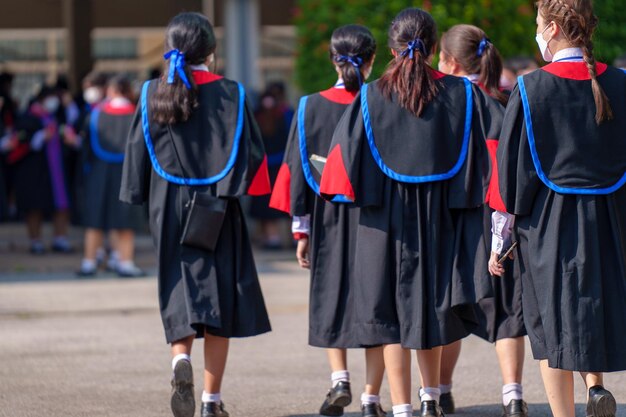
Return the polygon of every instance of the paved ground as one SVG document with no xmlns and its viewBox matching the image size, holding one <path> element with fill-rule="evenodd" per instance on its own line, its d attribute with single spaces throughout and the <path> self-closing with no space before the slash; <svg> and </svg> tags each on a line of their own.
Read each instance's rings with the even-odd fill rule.
<svg viewBox="0 0 626 417">
<path fill-rule="evenodd" d="M 47 256 L 34 259 L 26 254 L 19 228 L 0 225 L 0 417 L 136 417 L 169 416 L 168 401 L 170 369 L 168 348 L 164 340 L 156 303 L 156 281 L 154 277 L 132 280 L 121 280 L 108 275 L 92 280 L 76 280 L 72 274 L 81 256 Z M 274 329 L 272 333 L 254 338 L 233 341 L 223 392 L 227 408 L 233 417 L 314 417 L 329 384 L 324 352 L 307 346 L 307 274 L 295 268 L 291 253 L 258 253 L 257 257 L 264 291 Z M 475 338 L 468 338 L 457 370 L 454 392 L 461 417 L 495 417 L 500 415 L 499 401 L 500 379 L 494 352 L 491 346 Z M 527 354 L 528 359 L 524 377 L 526 394 L 532 417 L 550 416 L 536 366 Z M 606 384 L 622 402 L 617 415 L 626 416 L 626 373 L 608 375 Z M 355 351 L 349 356 L 355 394 L 360 393 L 364 370 L 362 352 Z M 139 264 L 154 272 L 149 238 L 143 237 L 138 242 Z M 197 344 L 194 358 L 197 386 L 200 392 L 202 374 L 201 345 Z M 584 388 L 577 380 L 577 399 L 582 404 L 584 400 Z M 349 417 L 359 416 L 357 404 L 349 406 Z M 382 392 L 384 407 L 390 409 L 387 389 Z M 579 415 L 585 415 L 581 405 Z"/>
</svg>

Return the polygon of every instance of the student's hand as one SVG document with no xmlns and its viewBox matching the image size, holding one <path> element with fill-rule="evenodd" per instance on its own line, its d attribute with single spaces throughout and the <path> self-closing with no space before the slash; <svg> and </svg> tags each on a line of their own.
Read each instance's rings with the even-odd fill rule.
<svg viewBox="0 0 626 417">
<path fill-rule="evenodd" d="M 64 144 L 74 147 L 78 147 L 79 145 L 79 138 L 74 129 L 72 126 L 65 125 L 63 131 Z"/>
<path fill-rule="evenodd" d="M 495 276 L 502 277 L 505 272 L 505 271 L 504 267 L 500 264 L 498 262 L 500 255 L 495 252 L 492 251 L 491 254 L 488 264 L 488 268 L 490 273 Z"/>
<path fill-rule="evenodd" d="M 305 269 L 310 269 L 309 245 L 309 240 L 307 236 L 298 240 L 296 252 L 297 259 L 300 266 Z"/>
</svg>

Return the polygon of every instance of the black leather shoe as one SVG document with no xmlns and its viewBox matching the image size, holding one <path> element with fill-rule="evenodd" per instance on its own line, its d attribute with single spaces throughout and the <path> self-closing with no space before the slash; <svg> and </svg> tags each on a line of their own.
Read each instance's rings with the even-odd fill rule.
<svg viewBox="0 0 626 417">
<path fill-rule="evenodd" d="M 526 403 L 522 400 L 511 400 L 507 406 L 503 406 L 503 417 L 528 417 L 528 408 Z"/>
<path fill-rule="evenodd" d="M 439 404 L 442 410 L 446 415 L 451 414 L 455 414 L 455 406 L 454 399 L 451 392 L 447 393 L 441 394 Z"/>
<path fill-rule="evenodd" d="M 224 410 L 224 402 L 217 403 L 213 402 L 209 402 L 207 403 L 202 403 L 201 412 L 201 417 L 229 417 L 229 413 Z"/>
<path fill-rule="evenodd" d="M 586 413 L 587 417 L 616 417 L 616 401 L 612 394 L 601 385 L 597 385 L 589 388 L 589 398 L 587 404 Z"/>
<path fill-rule="evenodd" d="M 342 416 L 344 413 L 344 408 L 350 404 L 352 400 L 352 396 L 350 388 L 350 383 L 348 382 L 340 381 L 335 387 L 331 388 L 327 394 L 326 398 L 320 409 L 320 414 L 326 416 Z"/>
<path fill-rule="evenodd" d="M 193 381 L 193 373 L 191 363 L 186 360 L 179 360 L 175 365 L 173 378 L 171 383 L 172 387 L 171 402 L 171 407 L 174 417 L 193 417 L 195 412 L 194 386 Z"/>
<path fill-rule="evenodd" d="M 379 403 L 369 403 L 361 406 L 362 416 L 363 417 L 386 417 L 387 415 L 385 411 L 384 411 Z"/>
<path fill-rule="evenodd" d="M 421 401 L 421 408 L 420 417 L 444 417 L 444 414 L 440 406 L 433 400 L 428 401 Z"/>
</svg>

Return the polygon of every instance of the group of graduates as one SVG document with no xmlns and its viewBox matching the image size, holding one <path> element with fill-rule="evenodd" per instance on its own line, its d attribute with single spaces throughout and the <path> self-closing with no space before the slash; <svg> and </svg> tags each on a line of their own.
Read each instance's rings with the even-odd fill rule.
<svg viewBox="0 0 626 417">
<path fill-rule="evenodd" d="M 339 74 L 335 86 L 301 99 L 293 121 L 285 154 L 269 204 L 291 215 L 300 266 L 311 269 L 309 344 L 328 349 L 332 384 L 320 410 L 321 415 L 340 416 L 353 399 L 345 350 L 365 348 L 367 373 L 361 408 L 363 417 L 385 417 L 379 395 L 383 374 L 387 372 L 394 417 L 412 417 L 411 350 L 415 350 L 419 369 L 419 414 L 428 417 L 455 413 L 451 379 L 463 338 L 472 333 L 494 343 L 503 376 L 502 403 L 504 416 L 528 417 L 521 384 L 525 334 L 529 337 L 534 358 L 538 360 L 553 416 L 574 417 L 574 372 L 580 372 L 587 390 L 587 417 L 615 417 L 617 401 L 603 385 L 603 372 L 626 370 L 626 210 L 626 73 L 594 60 L 591 38 L 598 23 L 590 0 L 538 0 L 536 42 L 549 65 L 519 77 L 512 91 L 501 89 L 502 63 L 496 45 L 481 28 L 468 25 L 453 26 L 438 41 L 436 23 L 426 11 L 410 7 L 396 16 L 388 31 L 388 47 L 393 56 L 381 78 L 366 84 L 377 52 L 376 40 L 365 26 L 349 25 L 335 29 L 330 42 L 330 68 Z M 193 417 L 196 407 L 190 354 L 194 338 L 204 338 L 204 378 L 201 417 L 228 417 L 220 392 L 230 338 L 256 335 L 271 331 L 239 199 L 245 195 L 269 195 L 268 159 L 243 86 L 211 72 L 216 44 L 211 23 L 200 13 L 183 13 L 172 19 L 165 34 L 166 75 L 145 83 L 126 145 L 120 199 L 133 205 L 148 202 L 151 228 L 158 254 L 159 303 L 166 339 L 172 350 L 171 408 L 175 417 Z M 438 53 L 439 69 L 430 65 Z"/>
<path fill-rule="evenodd" d="M 0 147 L 2 154 L 2 189 L 0 205 L 3 209 L 2 218 L 11 215 L 6 207 L 15 206 L 15 215 L 25 220 L 30 241 L 30 252 L 36 255 L 43 255 L 47 249 L 42 236 L 42 223 L 50 217 L 53 221 L 53 237 L 51 248 L 54 252 L 69 253 L 75 251 L 68 238 L 68 228 L 71 221 L 85 226 L 85 256 L 77 273 L 82 277 L 95 275 L 99 265 L 105 262 L 104 234 L 108 232 L 110 249 L 106 267 L 124 277 L 136 277 L 144 274 L 134 263 L 134 231 L 142 228 L 144 215 L 142 209 L 121 203 L 118 196 L 121 179 L 123 156 L 126 137 L 135 108 L 130 82 L 123 75 L 107 79 L 103 74 L 91 73 L 83 81 L 83 96 L 78 105 L 64 83 L 60 81 L 55 87 L 43 86 L 22 113 L 10 95 L 11 76 L 7 76 L 2 89 L 2 116 L 0 126 Z"/>
</svg>

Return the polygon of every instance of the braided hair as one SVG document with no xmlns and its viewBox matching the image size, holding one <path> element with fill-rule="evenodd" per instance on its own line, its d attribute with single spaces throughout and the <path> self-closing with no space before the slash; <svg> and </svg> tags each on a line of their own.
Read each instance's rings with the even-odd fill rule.
<svg viewBox="0 0 626 417">
<path fill-rule="evenodd" d="M 595 123 L 600 124 L 613 118 L 613 112 L 606 94 L 597 79 L 596 62 L 593 52 L 592 36 L 598 24 L 598 18 L 594 15 L 592 0 L 538 0 L 537 5 L 540 15 L 548 22 L 554 21 L 561 29 L 564 36 L 573 46 L 582 48 L 583 56 L 591 78 L 593 94 L 596 107 Z"/>
</svg>

